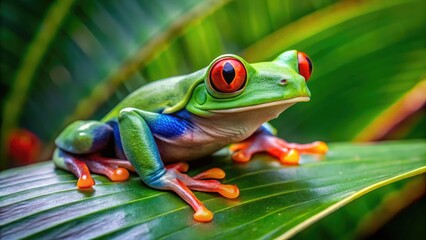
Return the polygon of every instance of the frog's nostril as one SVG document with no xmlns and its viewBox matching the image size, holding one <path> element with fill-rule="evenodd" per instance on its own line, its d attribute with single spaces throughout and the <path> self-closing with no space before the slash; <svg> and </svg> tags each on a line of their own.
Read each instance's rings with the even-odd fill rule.
<svg viewBox="0 0 426 240">
<path fill-rule="evenodd" d="M 280 80 L 279 84 L 282 85 L 286 85 L 288 81 L 287 79 L 283 79 L 281 80 Z"/>
</svg>

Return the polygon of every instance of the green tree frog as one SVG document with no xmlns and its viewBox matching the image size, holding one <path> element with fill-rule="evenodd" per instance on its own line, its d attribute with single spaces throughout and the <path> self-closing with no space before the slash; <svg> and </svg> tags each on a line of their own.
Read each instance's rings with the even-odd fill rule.
<svg viewBox="0 0 426 240">
<path fill-rule="evenodd" d="M 53 159 L 56 166 L 71 172 L 78 178 L 77 187 L 82 188 L 92 187 L 95 183 L 90 174 L 92 172 L 105 175 L 113 181 L 124 181 L 128 179 L 130 171 L 135 171 L 147 186 L 157 189 L 174 191 L 193 208 L 195 221 L 207 222 L 212 220 L 213 215 L 191 191 L 216 192 L 227 198 L 236 198 L 239 194 L 238 186 L 222 184 L 217 180 L 225 177 L 224 171 L 216 167 L 191 177 L 184 173 L 189 169 L 186 161 L 201 158 L 230 145 L 233 160 L 241 163 L 249 161 L 253 154 L 260 152 L 266 152 L 277 158 L 282 164 L 298 164 L 300 153 L 317 154 L 326 154 L 327 146 L 323 141 L 304 144 L 289 143 L 275 136 L 275 131 L 267 122 L 297 102 L 306 102 L 310 100 L 310 94 L 306 83 L 312 72 L 312 61 L 302 52 L 291 50 L 281 54 L 273 61 L 250 64 L 238 56 L 229 54 L 218 57 L 207 67 L 188 75 L 173 77 L 153 82 L 139 88 L 122 101 L 100 121 L 76 121 L 65 128 L 55 141 L 57 147 L 54 153 Z"/>
</svg>

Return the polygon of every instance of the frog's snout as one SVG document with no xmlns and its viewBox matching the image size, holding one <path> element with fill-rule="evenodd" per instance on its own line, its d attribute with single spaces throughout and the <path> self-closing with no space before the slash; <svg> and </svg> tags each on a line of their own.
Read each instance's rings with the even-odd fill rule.
<svg viewBox="0 0 426 240">
<path fill-rule="evenodd" d="M 292 78 L 288 79 L 284 78 L 277 81 L 278 86 L 283 86 L 285 90 L 283 91 L 288 92 L 293 92 L 295 95 L 299 96 L 308 97 L 312 96 L 307 86 L 307 80 L 304 80 L 306 79 L 302 77 L 298 77 L 296 78 Z"/>
</svg>

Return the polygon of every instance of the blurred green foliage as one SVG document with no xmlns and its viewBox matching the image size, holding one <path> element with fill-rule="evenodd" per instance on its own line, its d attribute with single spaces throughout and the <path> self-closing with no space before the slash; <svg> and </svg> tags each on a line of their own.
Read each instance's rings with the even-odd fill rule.
<svg viewBox="0 0 426 240">
<path fill-rule="evenodd" d="M 5 154 L 9 149 L 9 134 L 16 128 L 30 130 L 43 144 L 38 159 L 49 159 L 53 146 L 53 140 L 63 127 L 77 119 L 100 118 L 129 93 L 150 81 L 179 74 L 187 74 L 205 66 L 213 59 L 223 53 L 240 54 L 251 62 L 269 60 L 284 50 L 295 49 L 305 52 L 313 59 L 315 69 L 309 87 L 312 93 L 312 102 L 297 105 L 288 110 L 273 122 L 280 135 L 291 141 L 310 141 L 319 139 L 329 141 L 351 141 L 384 112 L 425 79 L 426 65 L 426 2 L 421 0 L 366 0 L 354 1 L 312 0 L 270 0 L 200 1 L 194 0 L 128 1 L 77 1 L 67 0 L 48 1 L 10 0 L 0 2 L 1 80 L 1 169 L 14 165 Z M 419 111 L 410 117 L 388 139 L 425 138 L 425 111 Z M 358 219 L 367 211 L 352 210 L 354 219 Z"/>
</svg>

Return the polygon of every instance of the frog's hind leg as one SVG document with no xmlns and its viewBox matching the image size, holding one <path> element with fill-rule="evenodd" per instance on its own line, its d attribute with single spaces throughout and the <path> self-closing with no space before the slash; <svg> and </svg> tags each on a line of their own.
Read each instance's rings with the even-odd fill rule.
<svg viewBox="0 0 426 240">
<path fill-rule="evenodd" d="M 94 182 L 90 175 L 90 172 L 101 174 L 106 176 L 113 181 L 124 181 L 128 179 L 129 175 L 128 170 L 135 171 L 130 163 L 126 160 L 102 157 L 99 152 L 103 151 L 113 144 L 113 138 L 114 130 L 110 125 L 96 121 L 77 121 L 65 129 L 58 137 L 55 141 L 58 148 L 55 152 L 54 157 L 54 161 L 57 166 L 63 169 L 71 172 L 79 178 L 77 186 L 82 188 L 94 186 Z"/>
<path fill-rule="evenodd" d="M 92 154 L 87 157 L 88 161 L 94 161 L 104 165 L 108 165 L 115 169 L 118 168 L 123 168 L 130 171 L 135 172 L 135 170 L 134 168 L 128 160 L 112 158 L 104 157 L 98 154 Z"/>
<path fill-rule="evenodd" d="M 110 180 L 115 182 L 126 181 L 129 177 L 129 170 L 134 172 L 134 168 L 131 165 L 127 160 L 116 159 L 110 158 L 106 158 L 96 155 L 78 155 L 70 154 L 59 149 L 56 149 L 54 155 L 53 159 L 56 165 L 57 166 L 63 169 L 71 172 L 78 178 L 77 187 L 82 188 L 86 188 L 91 187 L 96 184 L 91 176 L 91 172 L 107 176 Z"/>
<path fill-rule="evenodd" d="M 82 157 L 82 161 L 86 163 L 91 172 L 104 175 L 108 177 L 111 181 L 118 182 L 125 181 L 129 178 L 129 174 L 128 170 L 133 171 L 135 170 L 128 161 L 119 159 L 108 158 L 102 157 L 96 154 L 90 155 Z"/>
</svg>

